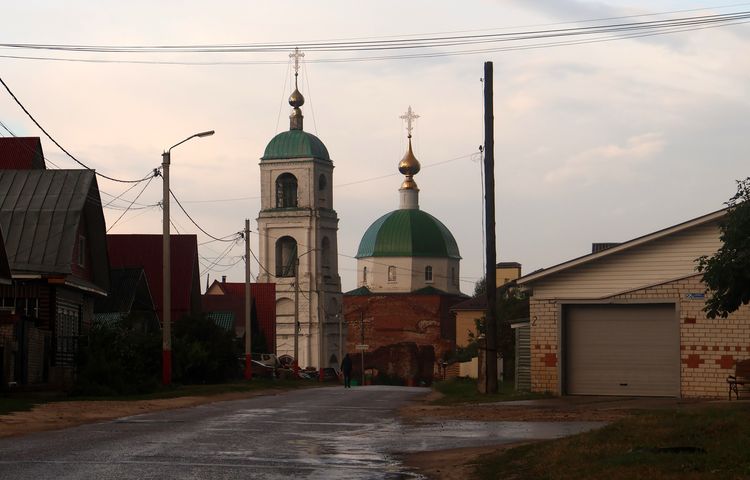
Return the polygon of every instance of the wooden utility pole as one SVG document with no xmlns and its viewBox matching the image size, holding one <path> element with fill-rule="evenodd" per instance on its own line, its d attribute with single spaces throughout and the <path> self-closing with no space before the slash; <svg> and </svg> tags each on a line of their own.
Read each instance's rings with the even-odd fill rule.
<svg viewBox="0 0 750 480">
<path fill-rule="evenodd" d="M 484 160 L 485 195 L 486 269 L 486 274 L 485 278 L 486 286 L 487 310 L 485 320 L 486 330 L 486 344 L 485 393 L 497 393 L 498 389 L 497 354 L 496 294 L 496 247 L 495 224 L 495 192 L 494 169 L 494 121 L 493 98 L 493 62 L 484 62 L 484 121 L 485 131 Z"/>
<path fill-rule="evenodd" d="M 245 219 L 245 226 L 244 234 L 245 242 L 245 258 L 246 262 L 245 267 L 245 356 L 245 379 L 252 380 L 252 365 L 251 348 L 252 333 L 251 329 L 252 313 L 251 271 L 250 266 L 250 258 L 249 219 Z"/>
</svg>

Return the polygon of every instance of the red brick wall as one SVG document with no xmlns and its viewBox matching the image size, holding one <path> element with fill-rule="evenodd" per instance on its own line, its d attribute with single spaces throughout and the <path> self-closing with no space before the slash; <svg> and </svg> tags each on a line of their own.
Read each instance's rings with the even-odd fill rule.
<svg viewBox="0 0 750 480">
<path fill-rule="evenodd" d="M 378 348 L 405 342 L 414 342 L 417 346 L 430 345 L 434 347 L 436 360 L 441 359 L 443 355 L 455 348 L 455 332 L 454 321 L 448 309 L 466 298 L 446 295 L 374 294 L 365 296 L 344 296 L 343 308 L 347 329 L 345 348 L 350 354 L 357 353 L 356 345 L 362 343 L 362 332 L 360 318 L 364 318 L 364 344 L 369 345 L 369 352 Z M 443 375 L 437 362 L 434 366 L 434 375 Z"/>
</svg>

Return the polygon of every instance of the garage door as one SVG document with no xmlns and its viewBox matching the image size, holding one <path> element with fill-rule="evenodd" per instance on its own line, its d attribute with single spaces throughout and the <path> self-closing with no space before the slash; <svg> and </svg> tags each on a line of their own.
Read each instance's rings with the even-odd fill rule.
<svg viewBox="0 0 750 480">
<path fill-rule="evenodd" d="M 564 309 L 563 333 L 564 337 L 564 379 L 566 393 L 576 395 L 680 396 L 679 325 L 673 304 L 642 304 L 638 305 L 567 305 Z"/>
</svg>

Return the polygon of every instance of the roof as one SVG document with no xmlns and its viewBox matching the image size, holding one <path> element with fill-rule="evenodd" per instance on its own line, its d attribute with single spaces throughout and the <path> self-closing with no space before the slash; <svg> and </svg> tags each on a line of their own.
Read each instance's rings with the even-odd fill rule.
<svg viewBox="0 0 750 480">
<path fill-rule="evenodd" d="M 596 260 L 628 250 L 665 237 L 697 226 L 712 222 L 723 217 L 726 213 L 727 209 L 725 208 L 667 228 L 621 243 L 605 249 L 570 260 L 549 268 L 538 270 L 516 280 L 518 285 L 528 284 L 549 276 Z"/>
<path fill-rule="evenodd" d="M 79 228 L 84 228 L 92 264 L 92 281 L 94 287 L 106 289 L 109 282 L 107 252 L 104 247 L 105 225 L 96 177 L 92 170 L 0 170 L 0 227 L 4 235 L 6 249 L 11 270 L 14 274 L 29 274 L 74 276 L 72 266 L 78 242 Z"/>
<path fill-rule="evenodd" d="M 0 284 L 11 284 L 12 275 L 11 274 L 9 263 L 2 232 L 2 230 L 0 227 Z"/>
<path fill-rule="evenodd" d="M 22 170 L 37 169 L 46 169 L 45 161 L 41 144 L 39 137 L 0 137 L 0 169 L 18 169 Z"/>
<path fill-rule="evenodd" d="M 162 255 L 162 234 L 109 234 L 106 239 L 112 268 L 143 268 L 158 313 L 160 318 L 163 306 Z M 170 235 L 171 279 L 171 300 L 172 320 L 178 320 L 179 316 L 199 310 L 199 305 L 194 305 L 200 301 L 197 236 L 193 234 L 178 235 Z"/>
<path fill-rule="evenodd" d="M 500 262 L 496 264 L 496 268 L 519 268 L 519 270 L 522 266 L 520 263 L 516 262 Z"/>
<path fill-rule="evenodd" d="M 201 295 L 202 310 L 209 314 L 213 312 L 233 312 L 235 331 L 239 326 L 244 330 L 245 308 L 245 282 L 220 282 L 215 280 L 210 288 L 218 286 L 224 294 Z M 276 283 L 251 283 L 251 291 L 253 300 L 255 316 L 259 328 L 273 348 L 273 344 L 276 333 Z"/>
<path fill-rule="evenodd" d="M 122 313 L 126 315 L 134 310 L 140 311 L 145 310 L 153 312 L 155 310 L 152 297 L 144 270 L 139 267 L 133 267 L 131 268 L 112 268 L 110 271 L 110 287 L 107 297 L 98 299 L 95 304 L 95 313 L 116 312 Z"/>
<path fill-rule="evenodd" d="M 288 159 L 295 158 L 312 158 L 331 162 L 327 149 L 321 140 L 314 135 L 302 130 L 290 130 L 278 134 L 270 141 L 266 147 L 262 160 Z"/>
<path fill-rule="evenodd" d="M 487 308 L 487 298 L 484 294 L 476 297 L 472 297 L 466 300 L 451 307 L 451 311 L 485 311 Z"/>
<path fill-rule="evenodd" d="M 454 237 L 445 225 L 428 213 L 418 209 L 400 209 L 388 213 L 376 220 L 366 231 L 360 243 L 356 258 L 377 257 L 422 257 L 451 258 L 460 259 L 459 249 Z"/>
<path fill-rule="evenodd" d="M 234 333 L 235 316 L 233 312 L 208 312 L 206 315 L 208 319 L 212 320 L 218 326 L 223 329 Z"/>
</svg>

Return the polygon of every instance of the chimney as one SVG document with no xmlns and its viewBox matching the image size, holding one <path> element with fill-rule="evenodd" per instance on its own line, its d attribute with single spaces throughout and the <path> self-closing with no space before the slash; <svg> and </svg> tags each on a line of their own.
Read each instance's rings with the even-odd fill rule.
<svg viewBox="0 0 750 480">
<path fill-rule="evenodd" d="M 226 282 L 226 275 L 222 275 L 222 284 L 225 284 Z"/>
</svg>

